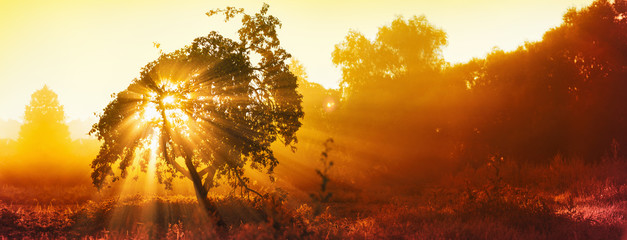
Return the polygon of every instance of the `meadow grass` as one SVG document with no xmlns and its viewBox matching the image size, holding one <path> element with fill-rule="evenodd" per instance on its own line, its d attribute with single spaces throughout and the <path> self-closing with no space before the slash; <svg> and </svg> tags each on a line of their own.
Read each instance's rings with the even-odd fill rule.
<svg viewBox="0 0 627 240">
<path fill-rule="evenodd" d="M 496 165 L 464 169 L 413 191 L 394 194 L 394 189 L 376 193 L 361 191 L 356 198 L 354 193 L 335 192 L 337 198 L 324 205 L 323 213 L 317 214 L 311 201 L 291 197 L 287 193 L 271 192 L 266 199 L 243 198 L 238 196 L 212 197 L 227 225 L 221 228 L 199 208 L 193 196 L 148 196 L 136 195 L 88 200 L 80 194 L 74 196 L 77 200 L 50 201 L 45 204 L 35 201 L 18 203 L 17 200 L 31 197 L 26 190 L 4 186 L 3 190 L 13 191 L 13 195 L 4 191 L 0 205 L 0 238 L 64 239 L 305 239 L 624 239 L 627 226 L 627 162 L 620 160 L 607 160 L 591 165 L 578 160 L 565 160 L 557 157 L 550 165 L 536 166 L 504 162 Z M 69 188 L 68 193 L 80 190 Z M 342 197 L 343 193 L 352 197 Z"/>
</svg>

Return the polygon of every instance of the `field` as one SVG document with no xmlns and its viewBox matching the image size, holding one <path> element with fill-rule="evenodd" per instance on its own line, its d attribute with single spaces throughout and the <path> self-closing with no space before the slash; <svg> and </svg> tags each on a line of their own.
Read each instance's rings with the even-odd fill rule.
<svg viewBox="0 0 627 240">
<path fill-rule="evenodd" d="M 0 239 L 531 239 L 627 239 L 627 0 L 503 1 L 381 1 L 351 2 L 273 1 L 273 6 L 259 2 L 230 6 L 231 2 L 188 0 L 184 3 L 164 1 L 124 4 L 108 1 L 63 1 L 56 2 L 0 1 L 0 52 L 0 178 Z"/>
<path fill-rule="evenodd" d="M 624 177 L 627 165 L 623 160 L 608 160 L 592 165 L 575 160 L 566 161 L 558 157 L 548 166 L 522 166 L 514 164 L 498 163 L 476 169 L 467 169 L 444 178 L 439 182 L 411 189 L 400 186 L 368 192 L 334 192 L 337 196 L 327 203 L 295 198 L 280 190 L 269 193 L 265 199 L 242 198 L 236 195 L 213 198 L 228 226 L 218 226 L 200 210 L 194 197 L 181 195 L 159 196 L 135 196 L 112 197 L 102 196 L 97 201 L 81 195 L 85 189 L 70 188 L 53 190 L 45 187 L 38 189 L 41 201 L 28 195 L 29 191 L 6 185 L 2 186 L 0 213 L 0 235 L 2 239 L 25 238 L 48 239 L 71 238 L 94 239 L 356 239 L 624 239 L 627 231 L 627 181 Z"/>
</svg>

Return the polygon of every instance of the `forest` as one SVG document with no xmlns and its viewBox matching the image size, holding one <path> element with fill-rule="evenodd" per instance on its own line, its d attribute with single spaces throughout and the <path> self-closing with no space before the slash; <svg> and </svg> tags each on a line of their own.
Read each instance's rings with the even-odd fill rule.
<svg viewBox="0 0 627 240">
<path fill-rule="evenodd" d="M 105 109 L 94 109 L 98 116 L 86 138 L 72 138 L 60 96 L 48 85 L 34 90 L 25 109 L 17 139 L 0 139 L 0 239 L 625 239 L 627 235 L 627 106 L 627 1 L 596 0 L 590 6 L 566 10 L 562 24 L 545 32 L 540 41 L 526 42 L 511 52 L 495 48 L 484 57 L 452 65 L 441 54 L 448 42 L 447 33 L 423 16 L 398 16 L 388 24 L 382 23 L 373 39 L 353 29 L 336 45 L 329 59 L 341 72 L 340 88 L 330 90 L 309 79 L 307 68 L 283 47 L 278 34 L 282 21 L 270 14 L 272 7 L 266 4 L 258 11 L 232 7 L 210 10 L 206 15 L 240 26 L 235 39 L 213 32 L 147 63 L 122 91 L 113 94 Z"/>
</svg>

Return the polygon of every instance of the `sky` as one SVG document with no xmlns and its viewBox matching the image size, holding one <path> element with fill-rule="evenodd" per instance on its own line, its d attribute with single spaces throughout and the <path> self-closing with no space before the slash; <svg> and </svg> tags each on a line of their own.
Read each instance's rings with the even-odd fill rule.
<svg viewBox="0 0 627 240">
<path fill-rule="evenodd" d="M 216 30 L 228 37 L 234 37 L 239 21 L 224 23 L 222 17 L 206 17 L 207 10 L 229 6 L 244 7 L 250 14 L 259 11 L 262 1 L 194 0 L 190 1 L 140 0 L 58 0 L 54 1 L 14 0 L 0 0 L 0 120 L 20 120 L 32 93 L 46 85 L 58 94 L 60 103 L 64 106 L 68 121 L 95 121 L 94 113 L 100 112 L 111 99 L 111 94 L 121 91 L 138 75 L 142 66 L 158 57 L 159 51 L 152 44 L 159 43 L 163 51 L 169 52 L 183 47 L 195 38 Z M 528 41 L 540 40 L 544 32 L 560 24 L 564 13 L 571 7 L 583 7 L 591 4 L 592 0 L 502 0 L 498 1 L 478 0 L 387 0 L 383 1 L 351 0 L 344 1 L 330 0 L 267 0 L 271 13 L 284 23 L 279 35 L 284 47 L 305 66 L 310 80 L 329 88 L 336 88 L 342 73 L 331 63 L 331 54 L 336 44 L 340 43 L 351 29 L 359 31 L 369 38 L 374 38 L 379 27 L 389 24 L 397 16 L 425 15 L 431 23 L 447 32 L 449 44 L 443 49 L 444 58 L 451 63 L 463 62 L 475 57 L 483 57 L 495 47 L 508 51 Z"/>
</svg>

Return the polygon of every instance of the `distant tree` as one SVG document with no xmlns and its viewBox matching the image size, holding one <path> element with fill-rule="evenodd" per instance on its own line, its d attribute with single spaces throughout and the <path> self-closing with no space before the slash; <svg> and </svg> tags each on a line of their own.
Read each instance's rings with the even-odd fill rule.
<svg viewBox="0 0 627 240">
<path fill-rule="evenodd" d="M 199 203 L 209 211 L 215 213 L 215 206 L 207 197 L 210 190 L 222 179 L 236 187 L 242 187 L 259 194 L 247 186 L 248 178 L 244 176 L 244 167 L 248 165 L 257 170 L 267 169 L 267 173 L 271 175 L 278 162 L 269 146 L 277 140 L 293 148 L 297 141 L 295 133 L 301 125 L 300 120 L 303 116 L 301 105 L 301 96 L 297 91 L 297 78 L 289 70 L 286 61 L 290 56 L 280 45 L 276 30 L 281 26 L 279 19 L 267 14 L 269 6 L 264 4 L 260 12 L 253 15 L 245 14 L 243 9 L 229 8 L 210 11 L 207 15 L 224 14 L 227 20 L 242 14 L 242 25 L 239 31 L 239 41 L 226 38 L 214 32 L 194 40 L 191 45 L 169 54 L 164 54 L 143 68 L 139 78 L 133 80 L 127 89 L 115 95 L 115 99 L 105 108 L 98 123 L 93 126 L 91 133 L 104 142 L 97 157 L 92 163 L 92 178 L 95 185 L 102 188 L 110 175 L 113 180 L 126 176 L 127 168 L 137 161 L 145 165 L 149 162 L 140 151 L 158 146 L 157 177 L 170 188 L 173 177 L 182 176 L 192 180 Z M 250 61 L 253 53 L 262 57 L 257 64 Z M 114 174 L 113 167 L 117 162 L 120 175 Z"/>
<path fill-rule="evenodd" d="M 442 108 L 430 103 L 430 99 L 436 97 L 444 97 L 441 75 L 446 64 L 441 54 L 441 49 L 447 42 L 445 32 L 429 23 L 424 16 L 408 18 L 398 17 L 388 25 L 381 27 L 374 40 L 370 40 L 360 33 L 353 31 L 349 32 L 344 41 L 335 46 L 332 56 L 333 63 L 342 69 L 341 87 L 343 103 L 335 114 L 336 120 L 343 125 L 339 130 L 359 138 L 369 139 L 376 143 L 384 136 L 396 136 L 393 141 L 401 143 L 409 139 L 416 139 L 416 135 L 428 142 L 425 138 L 436 130 L 438 119 L 422 117 L 423 122 L 407 121 L 408 118 L 419 116 L 440 116 L 439 112 Z M 395 144 L 402 149 L 406 149 L 403 144 Z"/>
<path fill-rule="evenodd" d="M 372 167 L 363 175 L 383 174 L 374 168 L 396 173 L 385 177 L 417 176 L 428 178 L 427 174 L 415 174 L 416 169 L 431 173 L 436 171 L 425 170 L 439 167 L 449 155 L 446 151 L 450 147 L 443 136 L 449 130 L 438 132 L 449 122 L 442 106 L 447 102 L 450 95 L 442 81 L 442 72 L 447 65 L 440 51 L 447 42 L 446 33 L 432 24 L 423 16 L 415 16 L 410 18 L 396 17 L 390 24 L 380 27 L 375 38 L 371 39 L 356 31 L 350 31 L 344 40 L 335 46 L 332 56 L 332 62 L 342 70 L 341 88 L 342 103 L 332 115 L 333 124 L 336 130 L 333 134 L 335 140 L 344 144 L 352 144 L 351 155 L 357 155 L 366 152 L 371 154 L 361 162 Z"/>
<path fill-rule="evenodd" d="M 411 75 L 413 80 L 417 80 L 419 75 L 428 75 L 441 70 L 446 65 L 441 55 L 441 48 L 447 43 L 446 33 L 430 24 L 424 16 L 418 17 L 414 16 L 408 20 L 398 16 L 389 26 L 380 27 L 374 42 L 368 39 L 360 33 L 355 31 L 350 31 L 343 42 L 335 46 L 332 56 L 333 63 L 341 68 L 343 77 L 340 84 L 344 91 L 345 95 L 355 94 L 375 85 L 379 91 L 386 89 L 379 87 L 384 86 L 388 88 L 400 82 L 401 77 Z"/>
<path fill-rule="evenodd" d="M 32 94 L 30 103 L 25 107 L 23 124 L 21 125 L 17 141 L 7 146 L 12 154 L 6 155 L 0 171 L 1 181 L 12 184 L 29 186 L 36 185 L 70 185 L 89 184 L 89 175 L 88 160 L 77 157 L 73 151 L 75 146 L 70 137 L 70 132 L 65 122 L 65 116 L 63 106 L 59 104 L 58 95 L 45 85 L 42 89 L 36 91 Z"/>
<path fill-rule="evenodd" d="M 71 141 L 69 129 L 65 122 L 65 118 L 63 106 L 59 104 L 58 97 L 49 87 L 45 86 L 32 94 L 30 103 L 26 106 L 24 114 L 24 122 L 20 129 L 18 141 L 18 153 L 22 156 L 48 154 L 53 154 L 67 153 Z"/>
</svg>

